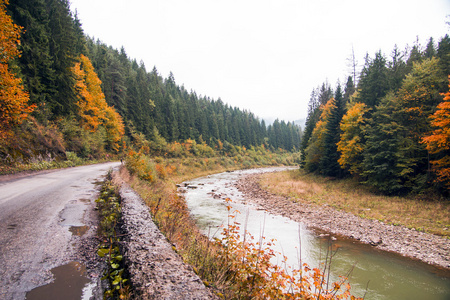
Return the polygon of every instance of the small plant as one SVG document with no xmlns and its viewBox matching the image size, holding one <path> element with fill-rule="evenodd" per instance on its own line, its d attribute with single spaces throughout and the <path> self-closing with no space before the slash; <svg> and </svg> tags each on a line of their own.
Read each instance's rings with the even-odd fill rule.
<svg viewBox="0 0 450 300">
<path fill-rule="evenodd" d="M 127 283 L 129 279 L 123 278 L 123 275 L 125 270 L 124 268 L 120 268 L 122 264 L 122 256 L 120 252 L 120 248 L 117 246 L 113 247 L 114 243 L 111 237 L 109 244 L 109 248 L 104 246 L 98 249 L 98 255 L 106 260 L 108 267 L 105 271 L 105 273 L 101 280 L 108 280 L 110 284 L 110 289 L 106 290 L 104 294 L 105 298 L 111 298 L 115 299 L 117 294 L 119 299 L 130 299 L 130 287 Z"/>
<path fill-rule="evenodd" d="M 332 283 L 330 289 L 327 281 L 332 254 L 327 259 L 322 270 L 318 268 L 311 268 L 304 262 L 300 269 L 284 269 L 272 263 L 271 259 L 280 253 L 273 251 L 274 240 L 266 241 L 262 236 L 259 242 L 254 242 L 254 237 L 245 231 L 241 241 L 240 225 L 237 221 L 229 222 L 228 226 L 223 229 L 223 238 L 215 240 L 218 244 L 223 246 L 220 255 L 225 259 L 227 267 L 234 283 L 235 297 L 239 299 L 316 299 L 320 300 L 327 299 L 360 299 L 350 294 L 350 287 L 345 276 L 341 276 L 339 281 Z M 229 220 L 234 220 L 238 211 L 231 212 L 230 199 L 226 199 L 228 203 Z M 286 264 L 286 257 L 282 263 Z"/>
<path fill-rule="evenodd" d="M 98 209 L 100 213 L 101 219 L 99 229 L 99 233 L 104 239 L 96 253 L 106 261 L 107 267 L 101 280 L 108 280 L 109 284 L 109 288 L 104 293 L 105 299 L 130 299 L 131 295 L 129 280 L 125 278 L 125 267 L 119 245 L 120 239 L 117 233 L 117 225 L 120 219 L 121 210 L 120 205 L 120 198 L 114 186 L 111 182 L 111 175 L 109 172 L 108 178 L 103 184 L 100 194 L 100 197 L 96 200 Z"/>
<path fill-rule="evenodd" d="M 322 269 L 316 268 L 312 269 L 303 264 L 300 270 L 284 270 L 270 263 L 270 258 L 277 254 L 268 246 L 274 242 L 262 240 L 257 242 L 248 234 L 244 234 L 244 240 L 240 241 L 239 224 L 233 222 L 224 229 L 223 239 L 213 241 L 200 233 L 191 217 L 185 201 L 177 195 L 174 182 L 180 182 L 207 174 L 212 171 L 224 171 L 223 167 L 236 168 L 241 166 L 236 157 L 224 157 L 210 158 L 206 161 L 198 157 L 189 156 L 182 160 L 173 158 L 169 160 L 160 158 L 152 160 L 142 153 L 130 152 L 126 164 L 132 176 L 125 169 L 121 169 L 121 177 L 126 179 L 131 186 L 139 193 L 149 207 L 155 223 L 174 246 L 175 250 L 182 256 L 186 263 L 192 265 L 194 270 L 213 292 L 221 298 L 228 299 L 314 299 L 357 299 L 349 294 L 349 287 L 344 277 L 329 289 L 326 284 L 325 274 L 328 269 L 326 264 Z M 153 180 L 145 180 L 142 175 L 147 163 L 151 164 L 155 169 Z M 166 171 L 165 178 L 160 178 L 156 169 L 156 165 L 165 166 Z M 267 157 L 279 155 L 260 149 Z M 238 149 L 239 152 L 256 150 L 248 150 Z M 241 154 L 241 159 L 246 160 L 246 156 Z M 234 218 L 230 212 L 230 219 Z M 170 167 L 174 172 L 169 172 Z"/>
</svg>

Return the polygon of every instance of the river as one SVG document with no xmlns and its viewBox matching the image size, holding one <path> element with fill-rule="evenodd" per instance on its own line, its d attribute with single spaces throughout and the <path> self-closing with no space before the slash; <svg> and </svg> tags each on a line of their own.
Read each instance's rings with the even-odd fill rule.
<svg viewBox="0 0 450 300">
<path fill-rule="evenodd" d="M 268 239 L 276 239 L 275 250 L 288 258 L 287 264 L 298 269 L 300 259 L 314 268 L 324 261 L 330 241 L 333 249 L 338 249 L 333 259 L 331 270 L 331 281 L 337 280 L 339 275 L 346 275 L 350 269 L 354 267 L 350 279 L 352 295 L 361 297 L 365 294 L 365 299 L 427 299 L 446 300 L 450 299 L 450 278 L 447 272 L 418 261 L 409 259 L 395 254 L 379 250 L 371 246 L 355 242 L 349 239 L 335 239 L 322 232 L 317 232 L 287 218 L 270 214 L 245 201 L 244 197 L 233 185 L 241 176 L 254 173 L 274 170 L 274 168 L 254 169 L 222 173 L 187 181 L 180 190 L 185 198 L 191 213 L 204 233 L 210 236 L 220 234 L 218 227 L 223 224 L 227 224 L 228 215 L 225 198 L 232 199 L 231 205 L 233 209 L 241 212 L 237 217 L 237 221 L 246 225 L 247 231 L 258 239 L 262 234 Z M 278 262 L 283 261 L 279 256 Z"/>
</svg>

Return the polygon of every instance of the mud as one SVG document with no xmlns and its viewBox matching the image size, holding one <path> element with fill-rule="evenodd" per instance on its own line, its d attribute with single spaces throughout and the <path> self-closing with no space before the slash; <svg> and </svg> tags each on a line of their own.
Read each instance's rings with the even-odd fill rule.
<svg viewBox="0 0 450 300">
<path fill-rule="evenodd" d="M 235 186 L 243 193 L 246 200 L 257 205 L 273 214 L 284 216 L 313 228 L 338 236 L 350 238 L 375 247 L 379 249 L 396 253 L 415 259 L 449 270 L 450 266 L 450 240 L 442 237 L 427 233 L 421 232 L 401 226 L 388 225 L 377 220 L 364 219 L 349 213 L 339 211 L 330 207 L 294 202 L 285 197 L 275 195 L 261 189 L 259 183 L 259 173 L 242 177 Z"/>
</svg>

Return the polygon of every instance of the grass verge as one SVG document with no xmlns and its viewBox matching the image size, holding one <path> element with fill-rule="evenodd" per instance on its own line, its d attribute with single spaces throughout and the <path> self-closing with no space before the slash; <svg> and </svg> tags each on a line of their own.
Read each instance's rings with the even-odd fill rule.
<svg viewBox="0 0 450 300">
<path fill-rule="evenodd" d="M 299 202 L 330 206 L 343 211 L 365 218 L 378 220 L 388 224 L 401 225 L 418 230 L 450 238 L 450 203 L 449 199 L 431 195 L 402 197 L 377 195 L 372 192 L 352 179 L 336 180 L 295 170 L 282 172 L 263 174 L 260 179 L 260 187 L 272 193 L 288 197 Z"/>
<path fill-rule="evenodd" d="M 24 163 L 4 164 L 0 164 L 0 175 L 4 175 L 15 174 L 22 172 L 28 172 L 48 170 L 56 169 L 73 167 L 77 166 L 88 165 L 111 161 L 112 160 L 118 160 L 118 158 L 111 156 L 107 158 L 103 159 L 84 159 L 79 157 L 73 152 L 66 152 L 66 159 L 64 160 L 57 159 L 49 160 L 37 160 Z"/>
</svg>

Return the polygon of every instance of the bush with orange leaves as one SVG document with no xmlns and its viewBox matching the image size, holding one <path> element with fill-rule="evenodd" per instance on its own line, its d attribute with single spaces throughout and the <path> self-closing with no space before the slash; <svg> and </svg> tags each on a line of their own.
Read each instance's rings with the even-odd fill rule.
<svg viewBox="0 0 450 300">
<path fill-rule="evenodd" d="M 157 177 L 155 165 L 151 159 L 140 152 L 136 152 L 131 149 L 128 153 L 126 161 L 126 166 L 131 173 L 136 175 L 140 179 L 150 182 L 150 183 L 155 181 Z"/>
<path fill-rule="evenodd" d="M 327 286 L 325 272 L 317 268 L 311 269 L 304 263 L 301 270 L 285 270 L 269 261 L 277 254 L 269 247 L 274 241 L 254 243 L 252 235 L 246 234 L 244 240 L 240 240 L 240 229 L 238 223 L 233 222 L 223 229 L 222 239 L 209 240 L 205 235 L 201 234 L 190 214 L 185 201 L 177 195 L 174 185 L 169 176 L 178 170 L 173 165 L 166 162 L 161 158 L 150 159 L 143 154 L 130 151 L 126 163 L 129 170 L 142 180 L 134 183 L 130 182 L 133 187 L 141 196 L 150 208 L 154 221 L 186 262 L 192 265 L 205 284 L 210 287 L 220 297 L 229 299 L 357 299 L 349 293 L 350 287 L 344 278 L 333 284 L 330 290 Z M 230 221 L 234 218 L 229 206 Z M 166 178 L 162 179 L 161 174 L 165 174 Z"/>
<path fill-rule="evenodd" d="M 242 240 L 240 234 L 240 225 L 237 221 L 229 222 L 228 226 L 223 229 L 223 237 L 220 239 L 216 239 L 216 243 L 222 246 L 220 254 L 225 260 L 227 269 L 231 277 L 234 284 L 233 288 L 236 298 L 241 299 L 315 299 L 319 300 L 332 299 L 361 299 L 350 294 L 350 285 L 347 281 L 346 277 L 341 276 L 339 281 L 332 284 L 330 289 L 325 279 L 326 275 L 327 265 L 324 266 L 324 271 L 318 268 L 311 268 L 304 262 L 301 269 L 296 269 L 288 271 L 271 262 L 272 258 L 279 254 L 272 249 L 275 240 L 265 242 L 263 236 L 259 242 L 254 242 L 254 237 L 246 231 Z M 234 220 L 238 211 L 231 212 L 231 205 L 228 204 L 229 220 Z M 232 200 L 227 199 L 228 203 Z"/>
</svg>

